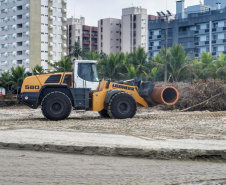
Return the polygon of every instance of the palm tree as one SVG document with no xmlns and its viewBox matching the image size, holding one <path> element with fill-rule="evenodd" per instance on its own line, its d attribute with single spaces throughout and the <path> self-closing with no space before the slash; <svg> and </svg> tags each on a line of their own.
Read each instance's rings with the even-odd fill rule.
<svg viewBox="0 0 226 185">
<path fill-rule="evenodd" d="M 182 45 L 180 44 L 174 44 L 172 48 L 169 49 L 169 53 L 168 68 L 168 72 L 169 74 L 172 78 L 172 80 L 177 82 L 183 79 L 187 79 L 190 73 L 190 69 L 192 66 L 191 61 L 188 57 Z"/>
<path fill-rule="evenodd" d="M 94 52 L 89 51 L 88 54 L 83 55 L 83 59 L 88 60 L 99 60 L 100 58 L 100 54 L 96 51 L 92 51 Z"/>
<path fill-rule="evenodd" d="M 143 47 L 139 46 L 135 51 L 129 54 L 128 53 L 127 61 L 127 65 L 130 64 L 134 65 L 135 69 L 136 67 L 137 73 L 137 74 L 139 77 L 143 75 L 144 73 L 144 71 L 148 71 L 148 66 L 147 68 L 148 62 L 147 57 L 148 59 L 148 53 L 146 52 L 145 51 Z"/>
<path fill-rule="evenodd" d="M 120 79 L 123 75 L 122 69 L 123 67 L 123 61 L 125 57 L 123 53 L 120 54 L 118 53 L 115 55 L 111 53 L 110 55 L 105 58 L 101 59 L 98 65 L 99 72 L 101 77 L 106 78 L 113 79 L 111 80 Z"/>
<path fill-rule="evenodd" d="M 69 57 L 64 57 L 59 61 L 54 63 L 46 62 L 53 68 L 54 72 L 72 72 L 73 70 L 73 64 L 70 59 Z"/>
<path fill-rule="evenodd" d="M 163 81 L 164 79 L 164 63 L 165 53 L 165 49 L 161 49 L 160 54 L 157 54 L 153 59 L 152 57 L 148 65 L 148 68 L 152 70 L 151 71 L 152 75 L 151 74 L 152 79 L 150 79 L 149 73 L 146 73 L 145 75 L 148 79 L 156 81 Z"/>
<path fill-rule="evenodd" d="M 0 81 L 0 87 L 2 87 L 8 91 L 9 91 L 9 89 L 12 84 L 10 80 L 11 77 L 10 76 L 9 70 L 8 72 L 5 72 L 1 74 Z"/>
<path fill-rule="evenodd" d="M 79 42 L 75 42 L 74 45 L 70 45 L 69 47 L 70 53 L 70 57 L 75 57 L 76 59 L 80 58 L 78 57 L 83 55 L 83 52 L 80 46 L 80 43 Z"/>
<path fill-rule="evenodd" d="M 207 67 L 212 74 L 212 77 L 215 78 L 225 79 L 226 77 L 226 55 L 222 53 L 220 53 L 218 58 L 208 65 Z"/>
<path fill-rule="evenodd" d="M 44 72 L 44 70 L 42 66 L 37 65 L 33 68 L 35 69 L 32 69 L 32 73 L 35 75 L 39 74 L 43 74 Z M 37 72 L 38 72 L 38 73 L 37 74 Z"/>
<path fill-rule="evenodd" d="M 25 67 L 23 66 L 17 66 L 16 68 L 12 67 L 11 70 L 10 83 L 13 85 L 20 86 L 22 85 L 23 81 L 27 75 L 26 75 L 25 71 Z"/>
<path fill-rule="evenodd" d="M 197 59 L 197 58 L 193 60 L 193 73 L 192 73 L 195 78 L 197 79 L 201 79 L 205 80 L 210 77 L 211 77 L 215 76 L 213 75 L 214 73 L 211 67 L 209 66 L 213 65 L 211 63 L 213 62 L 214 58 L 211 53 L 206 52 L 202 52 L 202 54 L 200 58 L 201 59 Z"/>
</svg>

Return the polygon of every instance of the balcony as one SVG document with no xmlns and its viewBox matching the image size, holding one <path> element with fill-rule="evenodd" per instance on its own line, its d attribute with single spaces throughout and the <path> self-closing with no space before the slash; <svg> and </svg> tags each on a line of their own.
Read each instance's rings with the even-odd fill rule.
<svg viewBox="0 0 226 185">
<path fill-rule="evenodd" d="M 90 26 L 83 25 L 83 30 L 90 31 Z"/>
<path fill-rule="evenodd" d="M 85 33 L 83 33 L 83 37 L 90 37 L 90 35 Z"/>
<path fill-rule="evenodd" d="M 89 45 L 90 43 L 91 42 L 87 40 L 83 40 L 83 44 L 85 44 Z"/>
<path fill-rule="evenodd" d="M 97 46 L 99 44 L 96 42 L 92 42 L 92 45 Z"/>
<path fill-rule="evenodd" d="M 92 38 L 98 38 L 98 35 L 91 35 Z"/>
<path fill-rule="evenodd" d="M 96 27 L 92 27 L 92 29 L 90 30 L 97 32 L 98 30 L 98 28 Z"/>
</svg>

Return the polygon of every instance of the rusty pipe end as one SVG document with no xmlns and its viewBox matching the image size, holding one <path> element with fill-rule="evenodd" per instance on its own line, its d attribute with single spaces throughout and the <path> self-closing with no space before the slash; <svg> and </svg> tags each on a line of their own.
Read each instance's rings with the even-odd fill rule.
<svg viewBox="0 0 226 185">
<path fill-rule="evenodd" d="M 157 103 L 168 105 L 173 105 L 177 102 L 179 97 L 179 93 L 178 91 L 175 87 L 171 86 L 168 86 L 164 87 L 155 87 L 153 90 L 152 95 L 152 99 Z"/>
</svg>

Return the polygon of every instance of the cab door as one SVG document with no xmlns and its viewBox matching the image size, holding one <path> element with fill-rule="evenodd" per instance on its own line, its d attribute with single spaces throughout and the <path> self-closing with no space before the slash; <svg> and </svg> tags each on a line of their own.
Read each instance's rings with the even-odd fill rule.
<svg viewBox="0 0 226 185">
<path fill-rule="evenodd" d="M 96 63 L 86 61 L 88 62 L 78 62 L 76 66 L 75 67 L 75 88 L 89 88 L 93 91 L 97 90 L 97 89 L 99 85 L 99 80 L 97 70 Z"/>
</svg>

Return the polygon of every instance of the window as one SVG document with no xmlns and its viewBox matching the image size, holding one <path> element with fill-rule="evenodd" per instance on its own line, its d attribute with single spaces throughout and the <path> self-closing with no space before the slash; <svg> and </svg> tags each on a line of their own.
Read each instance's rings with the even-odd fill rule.
<svg viewBox="0 0 226 185">
<path fill-rule="evenodd" d="M 1 0 L 0 3 L 0 5 L 4 5 L 5 4 L 5 0 Z"/>
<path fill-rule="evenodd" d="M 22 33 L 17 33 L 17 37 L 22 37 Z"/>
<path fill-rule="evenodd" d="M 17 60 L 17 64 L 19 65 L 22 64 L 22 60 Z"/>
<path fill-rule="evenodd" d="M 17 42 L 17 46 L 22 46 L 22 42 Z"/>
<path fill-rule="evenodd" d="M 17 51 L 17 55 L 22 55 L 22 51 Z"/>
<path fill-rule="evenodd" d="M 17 28 L 22 28 L 23 25 L 21 24 L 17 24 Z"/>
<path fill-rule="evenodd" d="M 213 23 L 213 28 L 217 28 L 218 26 L 218 22 L 214 22 L 216 23 Z"/>
<path fill-rule="evenodd" d="M 17 19 L 22 19 L 22 15 L 17 15 Z"/>
<path fill-rule="evenodd" d="M 17 10 L 22 10 L 24 8 L 21 6 L 17 6 Z"/>
<path fill-rule="evenodd" d="M 213 40 L 217 40 L 218 39 L 218 35 L 213 35 Z"/>
<path fill-rule="evenodd" d="M 94 82 L 98 82 L 99 80 L 98 76 L 97 67 L 95 63 L 79 63 L 78 66 L 78 76 L 83 79 L 89 81 Z"/>
<path fill-rule="evenodd" d="M 195 42 L 199 42 L 200 38 L 199 37 L 195 37 Z"/>
<path fill-rule="evenodd" d="M 65 75 L 65 77 L 63 83 L 68 85 L 71 86 L 72 84 L 72 75 Z"/>
<path fill-rule="evenodd" d="M 11 48 L 13 46 L 12 43 L 8 43 L 8 47 Z"/>
</svg>

